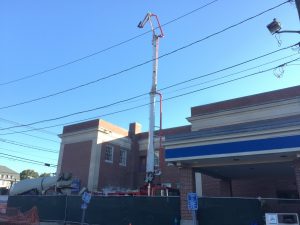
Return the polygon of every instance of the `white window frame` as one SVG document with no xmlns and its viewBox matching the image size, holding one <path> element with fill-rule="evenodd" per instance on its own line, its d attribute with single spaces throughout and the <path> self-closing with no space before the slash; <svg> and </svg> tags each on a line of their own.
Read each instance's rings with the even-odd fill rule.
<svg viewBox="0 0 300 225">
<path fill-rule="evenodd" d="M 112 163 L 113 163 L 114 148 L 112 145 L 106 145 L 105 150 L 105 155 L 104 156 L 105 162 Z M 111 158 L 112 159 L 107 159 L 107 154 L 108 156 L 107 151 L 110 150 L 111 154 L 110 152 Z"/>
</svg>

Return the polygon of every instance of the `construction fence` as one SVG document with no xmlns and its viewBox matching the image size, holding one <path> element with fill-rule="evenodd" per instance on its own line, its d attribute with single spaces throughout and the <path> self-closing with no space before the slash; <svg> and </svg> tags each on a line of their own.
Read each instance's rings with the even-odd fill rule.
<svg viewBox="0 0 300 225">
<path fill-rule="evenodd" d="M 289 199 L 267 198 L 223 198 L 219 197 L 213 198 L 199 198 L 199 208 L 197 212 L 197 217 L 199 224 L 204 225 L 265 225 L 265 213 L 298 213 L 300 216 L 300 199 Z"/>
<path fill-rule="evenodd" d="M 165 225 L 174 225 L 175 221 L 179 225 L 180 217 L 180 201 L 179 197 L 164 197 L 122 196 L 93 196 L 86 210 L 84 222 L 88 224 L 111 225 Z M 81 196 L 10 196 L 8 200 L 8 207 L 19 207 L 22 212 L 27 211 L 33 207 L 37 207 L 40 221 L 45 222 L 55 221 L 59 222 L 63 222 L 67 224 L 77 224 L 81 222 L 83 210 L 81 209 L 82 205 L 82 201 Z"/>
<path fill-rule="evenodd" d="M 88 224 L 109 225 L 180 225 L 180 201 L 179 197 L 164 197 L 122 196 L 111 196 L 107 197 L 101 196 L 93 196 L 90 203 L 87 208 L 84 221 Z M 265 213 L 296 213 L 300 214 L 300 199 L 253 198 L 233 198 L 211 197 L 202 197 L 198 199 L 198 207 L 197 216 L 198 224 L 205 225 L 265 225 L 264 217 Z M 80 196 L 11 196 L 8 201 L 8 207 L 19 207 L 22 212 L 27 211 L 36 205 L 40 221 L 52 221 L 69 222 L 65 224 L 77 224 L 81 222 L 82 216 L 82 200 Z"/>
</svg>

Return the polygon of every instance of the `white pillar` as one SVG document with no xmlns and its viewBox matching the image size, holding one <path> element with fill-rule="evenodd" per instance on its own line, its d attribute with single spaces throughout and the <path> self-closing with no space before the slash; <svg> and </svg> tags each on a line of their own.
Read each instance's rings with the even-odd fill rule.
<svg viewBox="0 0 300 225">
<path fill-rule="evenodd" d="M 97 140 L 93 138 L 92 145 L 90 160 L 90 163 L 88 179 L 88 189 L 91 191 L 97 191 L 99 178 L 100 161 L 101 153 L 101 144 L 97 144 Z"/>
<path fill-rule="evenodd" d="M 203 196 L 202 181 L 202 174 L 198 172 L 196 172 L 195 175 L 195 180 L 196 192 L 198 197 L 202 197 Z"/>
</svg>

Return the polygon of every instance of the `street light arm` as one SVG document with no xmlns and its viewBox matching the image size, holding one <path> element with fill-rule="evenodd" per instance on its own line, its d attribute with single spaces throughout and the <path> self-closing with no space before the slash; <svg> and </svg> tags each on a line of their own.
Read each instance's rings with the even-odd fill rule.
<svg viewBox="0 0 300 225">
<path fill-rule="evenodd" d="M 300 31 L 290 30 L 285 30 L 281 31 L 276 31 L 275 34 L 278 33 L 296 33 L 300 34 Z"/>
</svg>

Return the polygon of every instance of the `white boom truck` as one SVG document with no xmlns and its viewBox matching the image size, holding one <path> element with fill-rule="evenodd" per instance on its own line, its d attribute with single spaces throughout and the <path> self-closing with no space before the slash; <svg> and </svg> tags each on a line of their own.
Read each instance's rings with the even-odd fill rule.
<svg viewBox="0 0 300 225">
<path fill-rule="evenodd" d="M 63 192 L 64 189 L 69 188 L 71 187 L 72 179 L 72 175 L 67 173 L 59 176 L 55 176 L 41 177 L 33 179 L 28 179 L 22 180 L 16 183 L 12 186 L 10 190 L 9 195 L 20 195 L 29 193 L 44 194 L 49 190 L 51 189 L 55 192 L 59 193 Z"/>
</svg>

